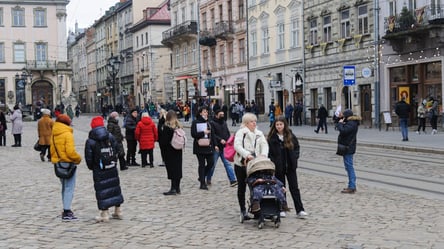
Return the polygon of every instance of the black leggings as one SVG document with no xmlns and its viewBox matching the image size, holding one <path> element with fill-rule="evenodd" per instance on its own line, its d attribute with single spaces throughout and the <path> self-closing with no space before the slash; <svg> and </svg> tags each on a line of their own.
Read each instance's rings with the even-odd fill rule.
<svg viewBox="0 0 444 249">
<path fill-rule="evenodd" d="M 241 211 L 246 211 L 245 204 L 246 181 L 247 176 L 246 167 L 235 165 L 235 173 L 237 178 L 238 184 L 237 191 L 237 195 L 240 208 Z"/>
<path fill-rule="evenodd" d="M 199 180 L 201 184 L 205 185 L 205 178 L 209 170 L 213 167 L 214 161 L 214 157 L 212 153 L 210 154 L 196 154 L 198 161 L 199 164 L 198 169 Z M 206 160 L 206 165 L 205 163 Z"/>
</svg>

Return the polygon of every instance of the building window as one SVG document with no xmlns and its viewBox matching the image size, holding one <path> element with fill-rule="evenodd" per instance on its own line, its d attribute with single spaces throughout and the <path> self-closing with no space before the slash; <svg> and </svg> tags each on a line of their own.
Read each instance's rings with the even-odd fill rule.
<svg viewBox="0 0 444 249">
<path fill-rule="evenodd" d="M 214 71 L 216 68 L 216 48 L 217 47 L 213 46 L 210 51 L 211 53 L 211 69 Z"/>
<path fill-rule="evenodd" d="M 196 43 L 192 43 L 191 46 L 192 60 L 192 64 L 196 64 L 197 58 L 196 52 L 197 53 L 196 47 Z"/>
<path fill-rule="evenodd" d="M 47 59 L 47 44 L 45 43 L 38 43 L 35 45 L 36 57 L 36 61 L 46 61 Z"/>
<path fill-rule="evenodd" d="M 183 48 L 183 66 L 184 66 L 188 65 L 188 44 L 185 44 Z"/>
<path fill-rule="evenodd" d="M 331 16 L 324 16 L 323 19 L 323 42 L 331 42 L 332 38 L 331 33 L 332 26 L 331 25 Z"/>
<path fill-rule="evenodd" d="M 18 43 L 13 45 L 14 51 L 14 63 L 24 63 L 25 61 L 25 44 L 21 43 Z"/>
<path fill-rule="evenodd" d="M 3 26 L 3 8 L 0 8 L 0 26 Z"/>
<path fill-rule="evenodd" d="M 253 56 L 257 56 L 257 33 L 258 32 L 255 31 L 251 32 L 251 45 L 252 43 L 251 51 L 251 55 Z"/>
<path fill-rule="evenodd" d="M 182 6 L 181 11 L 182 16 L 181 23 L 185 22 L 186 18 L 186 9 L 187 8 L 183 7 Z"/>
<path fill-rule="evenodd" d="M 195 7 L 194 2 L 192 3 L 190 3 L 190 19 L 192 20 L 196 20 L 195 13 Z"/>
<path fill-rule="evenodd" d="M 396 16 L 397 11 L 396 10 L 396 0 L 390 0 L 389 3 L 389 15 L 392 16 Z"/>
<path fill-rule="evenodd" d="M 207 17 L 205 12 L 203 13 L 202 14 L 202 19 L 201 17 L 202 26 L 202 30 L 204 30 L 204 31 L 208 29 L 207 25 L 207 21 L 206 19 Z"/>
<path fill-rule="evenodd" d="M 243 20 L 245 18 L 245 14 L 244 5 L 243 1 L 239 1 L 239 7 L 238 5 L 239 9 L 238 7 L 239 13 L 239 20 Z"/>
<path fill-rule="evenodd" d="M 142 34 L 140 35 L 141 41 L 141 45 L 143 48 L 144 40 L 144 35 Z"/>
<path fill-rule="evenodd" d="M 204 71 L 208 71 L 209 69 L 209 53 L 208 55 L 209 51 L 208 50 L 204 50 L 203 53 L 203 60 L 204 64 L 203 62 Z"/>
<path fill-rule="evenodd" d="M 4 52 L 5 46 L 4 48 L 4 43 L 0 43 L 0 63 L 1 63 L 5 62 L 5 57 Z"/>
<path fill-rule="evenodd" d="M 409 10 L 413 11 L 412 12 L 416 10 L 416 0 L 409 0 Z"/>
<path fill-rule="evenodd" d="M 268 28 L 263 28 L 262 31 L 262 53 L 264 54 L 268 54 L 269 52 L 269 35 Z"/>
<path fill-rule="evenodd" d="M 234 63 L 233 47 L 233 42 L 228 42 L 227 47 L 228 45 L 228 61 L 229 65 L 233 65 Z"/>
<path fill-rule="evenodd" d="M 310 22 L 310 32 L 309 41 L 310 45 L 317 45 L 317 21 L 316 19 L 312 19 Z"/>
<path fill-rule="evenodd" d="M 17 7 L 13 9 L 12 10 L 12 26 L 17 27 L 24 27 L 25 25 L 25 12 L 24 8 Z"/>
<path fill-rule="evenodd" d="M 176 61 L 175 59 L 176 68 L 180 67 L 180 49 L 178 46 L 175 51 L 175 53 Z"/>
<path fill-rule="evenodd" d="M 140 37 L 136 36 L 136 48 L 140 47 L 139 46 L 139 38 Z"/>
<path fill-rule="evenodd" d="M 349 15 L 350 17 L 350 12 L 349 10 L 345 10 L 341 12 L 341 21 L 340 19 L 341 27 L 341 38 L 346 38 L 350 37 L 350 26 L 351 28 L 350 22 Z"/>
<path fill-rule="evenodd" d="M 277 49 L 280 50 L 284 49 L 285 47 L 285 27 L 284 23 L 279 23 L 277 26 Z"/>
<path fill-rule="evenodd" d="M 291 47 L 294 48 L 298 47 L 299 45 L 299 21 L 297 18 L 293 18 L 291 21 L 291 35 L 290 39 Z"/>
<path fill-rule="evenodd" d="M 219 48 L 219 67 L 221 68 L 225 66 L 225 56 L 224 58 L 225 51 L 225 47 L 224 45 L 220 45 Z"/>
<path fill-rule="evenodd" d="M 46 10 L 41 8 L 37 8 L 39 9 L 34 9 L 34 26 L 39 27 L 45 27 L 47 26 L 46 17 Z"/>
<path fill-rule="evenodd" d="M 368 34 L 369 32 L 368 14 L 367 5 L 363 5 L 358 7 L 358 33 L 361 34 Z"/>
<path fill-rule="evenodd" d="M 245 48 L 245 39 L 240 39 L 239 42 L 239 62 L 241 63 L 245 63 L 246 58 L 244 57 L 246 57 Z"/>
</svg>

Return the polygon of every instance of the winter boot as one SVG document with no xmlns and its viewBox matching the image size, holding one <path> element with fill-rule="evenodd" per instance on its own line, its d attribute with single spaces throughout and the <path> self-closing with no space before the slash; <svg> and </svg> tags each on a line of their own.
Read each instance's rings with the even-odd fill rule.
<svg viewBox="0 0 444 249">
<path fill-rule="evenodd" d="M 120 207 L 116 206 L 113 215 L 112 213 L 112 218 L 121 220 L 123 217 Z"/>
<path fill-rule="evenodd" d="M 135 158 L 132 158 L 131 163 L 132 166 L 139 166 L 141 165 L 137 163 Z"/>
<path fill-rule="evenodd" d="M 101 210 L 100 213 L 100 215 L 94 219 L 98 222 L 108 222 L 109 220 L 109 211 L 107 210 Z"/>
<path fill-rule="evenodd" d="M 122 170 L 126 170 L 129 168 L 126 166 L 127 164 L 124 157 L 122 156 L 123 157 L 119 157 L 120 168 L 121 172 Z"/>
</svg>

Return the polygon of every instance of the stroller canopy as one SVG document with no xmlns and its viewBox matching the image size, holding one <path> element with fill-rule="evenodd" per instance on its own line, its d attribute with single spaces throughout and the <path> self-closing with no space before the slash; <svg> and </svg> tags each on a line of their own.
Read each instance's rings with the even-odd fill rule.
<svg viewBox="0 0 444 249">
<path fill-rule="evenodd" d="M 248 177 L 253 173 L 260 170 L 270 170 L 274 172 L 275 170 L 275 166 L 273 162 L 268 158 L 262 157 L 258 157 L 248 162 L 247 167 L 247 177 Z"/>
</svg>

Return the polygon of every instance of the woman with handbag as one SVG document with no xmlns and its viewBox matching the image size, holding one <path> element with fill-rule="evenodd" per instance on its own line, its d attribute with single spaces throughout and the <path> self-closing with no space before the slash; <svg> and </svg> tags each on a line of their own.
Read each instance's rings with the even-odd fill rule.
<svg viewBox="0 0 444 249">
<path fill-rule="evenodd" d="M 211 184 L 210 182 L 206 183 L 205 178 L 208 172 L 213 166 L 214 162 L 213 153 L 215 149 L 216 142 L 215 141 L 214 134 L 208 121 L 208 111 L 207 107 L 203 106 L 199 108 L 197 118 L 192 122 L 191 129 L 191 135 L 194 139 L 193 144 L 193 154 L 195 154 L 198 160 L 198 172 L 200 185 L 200 189 L 204 190 L 208 190 L 207 184 Z"/>
<path fill-rule="evenodd" d="M 285 178 L 287 178 L 289 188 L 295 207 L 297 217 L 303 219 L 308 215 L 304 209 L 298 185 L 298 180 L 296 171 L 298 166 L 298 161 L 300 153 L 300 146 L 297 137 L 292 132 L 284 116 L 278 116 L 268 134 L 269 154 L 269 158 L 275 165 L 275 175 L 285 186 L 286 184 Z M 285 211 L 281 211 L 280 217 L 286 217 Z"/>
<path fill-rule="evenodd" d="M 172 195 L 181 194 L 180 186 L 180 182 L 182 177 L 182 160 L 183 150 L 174 149 L 171 143 L 175 129 L 179 129 L 183 127 L 179 122 L 177 118 L 177 114 L 172 110 L 167 112 L 164 123 L 158 128 L 159 139 L 159 143 L 162 155 L 164 155 L 164 160 L 167 173 L 167 177 L 171 182 L 171 186 L 169 191 L 162 193 L 165 195 Z"/>
<path fill-rule="evenodd" d="M 339 132 L 338 141 L 338 154 L 343 156 L 344 166 L 346 170 L 348 177 L 348 187 L 343 189 L 340 193 L 354 194 L 356 191 L 356 175 L 354 170 L 353 161 L 353 156 L 356 151 L 356 140 L 358 129 L 360 123 L 361 117 L 353 115 L 353 113 L 349 108 L 342 113 L 339 114 L 339 120 L 336 127 Z"/>
<path fill-rule="evenodd" d="M 257 129 L 257 116 L 252 113 L 245 113 L 242 118 L 241 128 L 235 133 L 234 147 L 237 152 L 234 157 L 235 171 L 238 183 L 237 195 L 240 208 L 241 219 L 244 220 L 249 219 L 248 213 L 246 212 L 245 201 L 246 181 L 247 175 L 246 166 L 248 162 L 256 157 L 267 157 L 269 153 L 269 147 L 266 139 L 263 133 Z"/>
<path fill-rule="evenodd" d="M 51 162 L 57 165 L 59 163 L 63 166 L 73 165 L 75 168 L 81 161 L 81 155 L 75 150 L 75 146 L 73 133 L 73 129 L 71 126 L 71 119 L 66 114 L 60 114 L 57 118 L 53 126 L 52 133 L 52 138 L 50 141 Z M 74 168 L 71 178 L 60 178 L 62 186 L 62 196 L 63 208 L 62 221 L 70 221 L 77 220 L 77 218 L 72 211 L 71 207 L 76 180 L 76 172 Z"/>
</svg>

